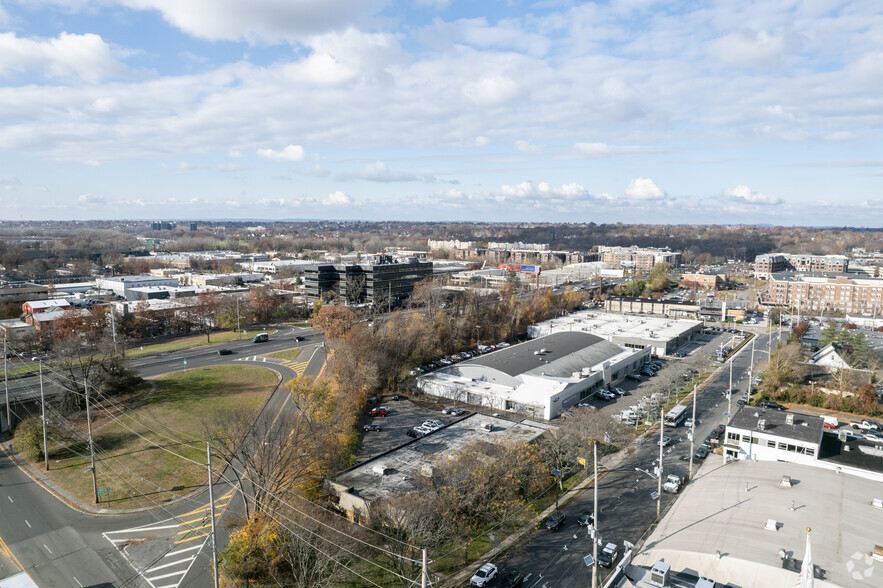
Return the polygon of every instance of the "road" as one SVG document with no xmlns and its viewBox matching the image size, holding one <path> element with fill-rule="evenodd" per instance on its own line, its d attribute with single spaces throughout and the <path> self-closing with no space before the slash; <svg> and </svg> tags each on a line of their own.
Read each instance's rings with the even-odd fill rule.
<svg viewBox="0 0 883 588">
<path fill-rule="evenodd" d="M 5 453 L 0 453 L 0 541 L 0 587 L 4 579 L 24 571 L 41 587 L 168 586 L 211 586 L 210 549 L 206 527 L 209 523 L 207 492 L 170 506 L 134 514 L 99 516 L 81 513 L 64 505 L 16 466 Z M 284 381 L 300 375 L 316 375 L 324 362 L 321 336 L 302 329 L 283 328 L 266 343 L 256 344 L 249 340 L 177 352 L 167 355 L 141 358 L 131 363 L 144 377 L 152 377 L 182 369 L 243 362 L 264 364 L 282 374 Z M 239 498 L 230 483 L 223 481 L 215 485 L 216 508 L 226 514 L 240 510 Z M 296 344 L 305 347 L 305 353 L 295 361 L 278 362 L 266 361 L 260 355 L 291 348 L 295 333 L 306 336 L 307 340 Z M 290 405 L 288 393 L 280 387 L 263 409 L 273 416 Z M 220 347 L 235 350 L 233 355 L 217 356 Z M 220 532 L 219 548 L 226 544 L 226 533 Z M 218 529 L 224 529 L 222 515 Z"/>
<path fill-rule="evenodd" d="M 568 518 L 564 527 L 555 533 L 540 529 L 497 563 L 501 570 L 517 569 L 527 576 L 526 588 L 583 588 L 591 585 L 591 569 L 584 564 L 583 557 L 592 553 L 592 544 L 585 527 L 579 527 L 575 522 L 582 512 L 593 510 L 592 493 L 590 489 L 562 509 Z M 598 530 L 604 542 L 619 543 L 621 557 L 623 540 L 637 544 L 656 520 L 656 502 L 650 495 L 657 490 L 657 481 L 636 468 L 652 472 L 659 454 L 658 429 L 656 434 L 646 436 L 638 442 L 636 450 L 603 476 L 599 483 L 598 492 L 599 511 Z M 696 428 L 696 438 L 699 443 L 719 424 L 726 424 L 727 401 L 724 394 L 729 383 L 729 366 L 724 366 L 697 396 L 697 417 L 700 423 Z M 690 447 L 686 428 L 682 426 L 664 431 L 673 441 L 665 450 L 663 462 L 665 473 L 688 474 Z M 751 355 L 749 346 L 733 358 L 734 387 L 740 394 L 747 389 L 747 374 Z M 663 513 L 676 499 L 678 495 L 663 493 L 662 500 Z M 768 334 L 756 338 L 756 350 L 766 350 Z M 611 570 L 599 568 L 599 586 Z M 755 363 L 766 358 L 766 353 L 755 353 Z M 625 405 L 633 402 L 633 397 L 626 397 L 618 400 Z M 697 459 L 693 468 L 698 469 L 703 463 Z M 711 453 L 709 460 L 722 458 Z M 734 395 L 732 409 L 736 410 Z"/>
</svg>

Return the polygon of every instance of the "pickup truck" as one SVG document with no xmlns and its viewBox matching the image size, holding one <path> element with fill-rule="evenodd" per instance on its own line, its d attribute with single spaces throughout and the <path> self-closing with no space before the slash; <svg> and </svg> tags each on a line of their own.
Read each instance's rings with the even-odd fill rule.
<svg viewBox="0 0 883 588">
<path fill-rule="evenodd" d="M 861 430 L 865 432 L 874 431 L 879 431 L 879 426 L 876 422 L 867 420 L 863 420 L 860 422 L 851 422 L 850 425 L 853 429 L 857 429 Z"/>
<path fill-rule="evenodd" d="M 669 474 L 663 484 L 663 491 L 675 494 L 679 492 L 683 485 L 683 479 L 679 475 L 673 474 Z"/>
</svg>

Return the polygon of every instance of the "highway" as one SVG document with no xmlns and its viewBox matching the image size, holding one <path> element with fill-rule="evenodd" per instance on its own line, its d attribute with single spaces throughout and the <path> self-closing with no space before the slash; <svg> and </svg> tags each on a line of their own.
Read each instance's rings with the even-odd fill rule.
<svg viewBox="0 0 883 588">
<path fill-rule="evenodd" d="M 4 579 L 24 571 L 39 587 L 50 587 L 171 586 L 211 586 L 210 547 L 206 526 L 210 523 L 207 492 L 172 505 L 133 514 L 94 515 L 82 513 L 66 506 L 16 466 L 3 451 L 0 457 L 0 587 L 4 586 Z M 300 375 L 317 375 L 325 359 L 322 336 L 305 329 L 284 327 L 272 335 L 269 342 L 256 344 L 250 339 L 137 359 L 130 364 L 146 378 L 180 370 L 216 365 L 245 363 L 265 366 L 281 373 L 284 382 Z M 214 489 L 216 509 L 225 515 L 241 511 L 241 499 L 230 483 L 222 480 Z M 290 405 L 287 392 L 281 386 L 264 407 L 267 414 L 275 415 Z M 305 349 L 296 362 L 263 359 L 264 354 L 291 348 L 295 344 Z M 219 549 L 225 545 L 224 516 L 219 516 Z M 219 356 L 216 351 L 221 348 L 234 350 L 232 355 Z M 307 338 L 302 342 L 292 341 L 296 334 Z"/>
<path fill-rule="evenodd" d="M 657 481 L 636 468 L 652 472 L 659 454 L 657 428 L 655 433 L 640 439 L 634 452 L 625 456 L 600 479 L 598 490 L 598 531 L 604 543 L 619 543 L 621 557 L 624 552 L 622 541 L 638 544 L 656 520 L 656 501 L 650 497 L 657 489 Z M 576 521 L 581 512 L 593 510 L 593 490 L 589 489 L 562 509 L 567 518 L 566 524 L 557 532 L 540 529 L 522 542 L 497 563 L 501 570 L 517 569 L 527 577 L 526 588 L 571 588 L 591 586 L 591 568 L 585 565 L 583 558 L 592 553 L 592 543 L 585 528 L 577 525 Z M 729 383 L 729 366 L 725 364 L 697 397 L 697 417 L 700 423 L 696 428 L 697 447 L 717 425 L 726 423 L 727 400 L 724 394 Z M 672 438 L 671 444 L 665 448 L 663 462 L 665 474 L 674 473 L 687 476 L 689 468 L 690 441 L 687 437 L 688 428 L 666 428 L 665 435 Z M 747 388 L 747 375 L 751 355 L 750 344 L 733 358 L 733 383 L 738 393 L 732 397 L 732 410 L 736 410 L 736 400 Z M 663 514 L 678 495 L 663 493 L 662 501 Z M 768 335 L 759 335 L 755 341 L 756 350 L 766 350 Z M 599 587 L 611 570 L 598 567 Z M 633 396 L 618 399 L 621 404 L 627 405 L 634 402 Z M 766 359 L 766 353 L 755 352 L 755 363 Z M 694 474 L 702 464 L 702 460 L 694 460 Z M 710 454 L 707 460 L 722 460 L 721 456 Z M 673 360 L 670 367 L 677 370 L 677 363 Z"/>
</svg>

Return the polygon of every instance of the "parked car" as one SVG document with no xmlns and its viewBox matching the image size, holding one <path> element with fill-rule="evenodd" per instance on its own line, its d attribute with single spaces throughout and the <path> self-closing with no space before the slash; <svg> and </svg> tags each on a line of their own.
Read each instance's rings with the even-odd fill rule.
<svg viewBox="0 0 883 588">
<path fill-rule="evenodd" d="M 388 414 L 388 408 L 381 406 L 372 409 L 369 413 L 370 416 L 375 417 L 381 416 L 385 418 Z"/>
<path fill-rule="evenodd" d="M 434 431 L 435 429 L 428 427 L 425 425 L 419 425 L 412 429 L 424 435 L 428 434 Z"/>
<path fill-rule="evenodd" d="M 618 387 L 614 387 L 609 390 L 619 396 L 623 396 L 628 395 L 628 393 L 625 389 Z"/>
<path fill-rule="evenodd" d="M 665 447 L 669 445 L 671 441 L 671 437 L 667 436 L 663 436 L 661 440 L 657 440 L 657 445 L 661 445 Z"/>
<path fill-rule="evenodd" d="M 548 530 L 553 531 L 557 531 L 565 524 L 566 520 L 566 515 L 560 512 L 556 512 L 551 516 L 547 520 L 545 525 Z"/>
<path fill-rule="evenodd" d="M 594 524 L 594 517 L 593 513 L 588 511 L 584 511 L 577 519 L 578 526 L 586 526 Z"/>
<path fill-rule="evenodd" d="M 597 410 L 597 407 L 589 403 L 585 402 L 581 402 L 576 406 L 586 408 L 593 410 Z"/>
<path fill-rule="evenodd" d="M 376 431 L 378 432 L 382 430 L 381 425 L 376 423 L 371 423 L 373 424 L 368 424 L 364 425 L 364 430 L 365 432 Z"/>
<path fill-rule="evenodd" d="M 883 437 L 877 434 L 873 433 L 864 433 L 864 439 L 873 441 L 878 442 L 883 442 Z"/>
<path fill-rule="evenodd" d="M 607 543 L 601 552 L 598 557 L 598 563 L 603 567 L 611 567 L 618 557 L 619 553 L 618 545 L 614 543 Z"/>
<path fill-rule="evenodd" d="M 764 408 L 777 410 L 784 411 L 788 409 L 780 404 L 773 401 L 765 400 L 760 401 L 760 406 Z"/>
<path fill-rule="evenodd" d="M 694 453 L 694 457 L 698 459 L 705 459 L 708 454 L 708 448 L 704 445 L 700 445 Z"/>
<path fill-rule="evenodd" d="M 627 373 L 626 378 L 634 381 L 641 382 L 642 380 L 641 376 L 637 374 L 628 374 Z"/>
<path fill-rule="evenodd" d="M 614 400 L 616 397 L 614 394 L 606 390 L 601 390 L 596 393 L 598 397 L 606 401 Z"/>
<path fill-rule="evenodd" d="M 230 355 L 234 352 L 233 351 L 229 349 L 221 349 L 216 353 L 220 356 Z"/>
<path fill-rule="evenodd" d="M 524 580 L 524 576 L 520 571 L 512 570 L 501 575 L 497 588 L 515 588 L 523 585 Z"/>
<path fill-rule="evenodd" d="M 412 429 L 407 430 L 406 435 L 413 438 L 418 439 L 424 436 L 424 433 L 421 432 L 416 430 L 417 429 L 412 428 Z"/>
<path fill-rule="evenodd" d="M 491 563 L 486 563 L 470 578 L 470 585 L 473 586 L 484 587 L 495 578 L 496 578 L 498 570 L 496 566 Z"/>
<path fill-rule="evenodd" d="M 464 413 L 464 409 L 459 408 L 455 407 L 445 407 L 442 411 L 442 413 L 447 415 L 458 416 Z"/>
</svg>

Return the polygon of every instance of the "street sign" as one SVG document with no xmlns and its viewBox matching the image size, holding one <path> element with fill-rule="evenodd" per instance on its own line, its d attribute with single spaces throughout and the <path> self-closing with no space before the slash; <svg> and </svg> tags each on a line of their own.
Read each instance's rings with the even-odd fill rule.
<svg viewBox="0 0 883 588">
<path fill-rule="evenodd" d="M 105 492 L 105 493 L 108 497 L 110 493 L 110 487 L 106 487 Z"/>
<path fill-rule="evenodd" d="M 102 497 L 103 493 L 102 495 L 102 489 L 100 486 L 98 489 L 98 496 L 101 497 Z"/>
<path fill-rule="evenodd" d="M 586 461 L 585 458 L 579 457 L 578 459 L 578 463 L 581 465 L 586 465 Z"/>
<path fill-rule="evenodd" d="M 659 494 L 655 491 L 654 490 L 651 494 L 651 498 L 652 500 L 656 500 L 659 498 Z"/>
<path fill-rule="evenodd" d="M 730 415 L 729 411 L 725 411 L 723 414 L 723 416 L 728 417 Z"/>
<path fill-rule="evenodd" d="M 560 477 L 561 473 L 561 471 L 557 469 L 553 469 L 552 471 L 551 469 L 551 473 L 555 478 Z"/>
<path fill-rule="evenodd" d="M 588 555 L 583 558 L 586 566 L 590 567 L 594 564 L 594 560 L 592 556 Z"/>
</svg>

